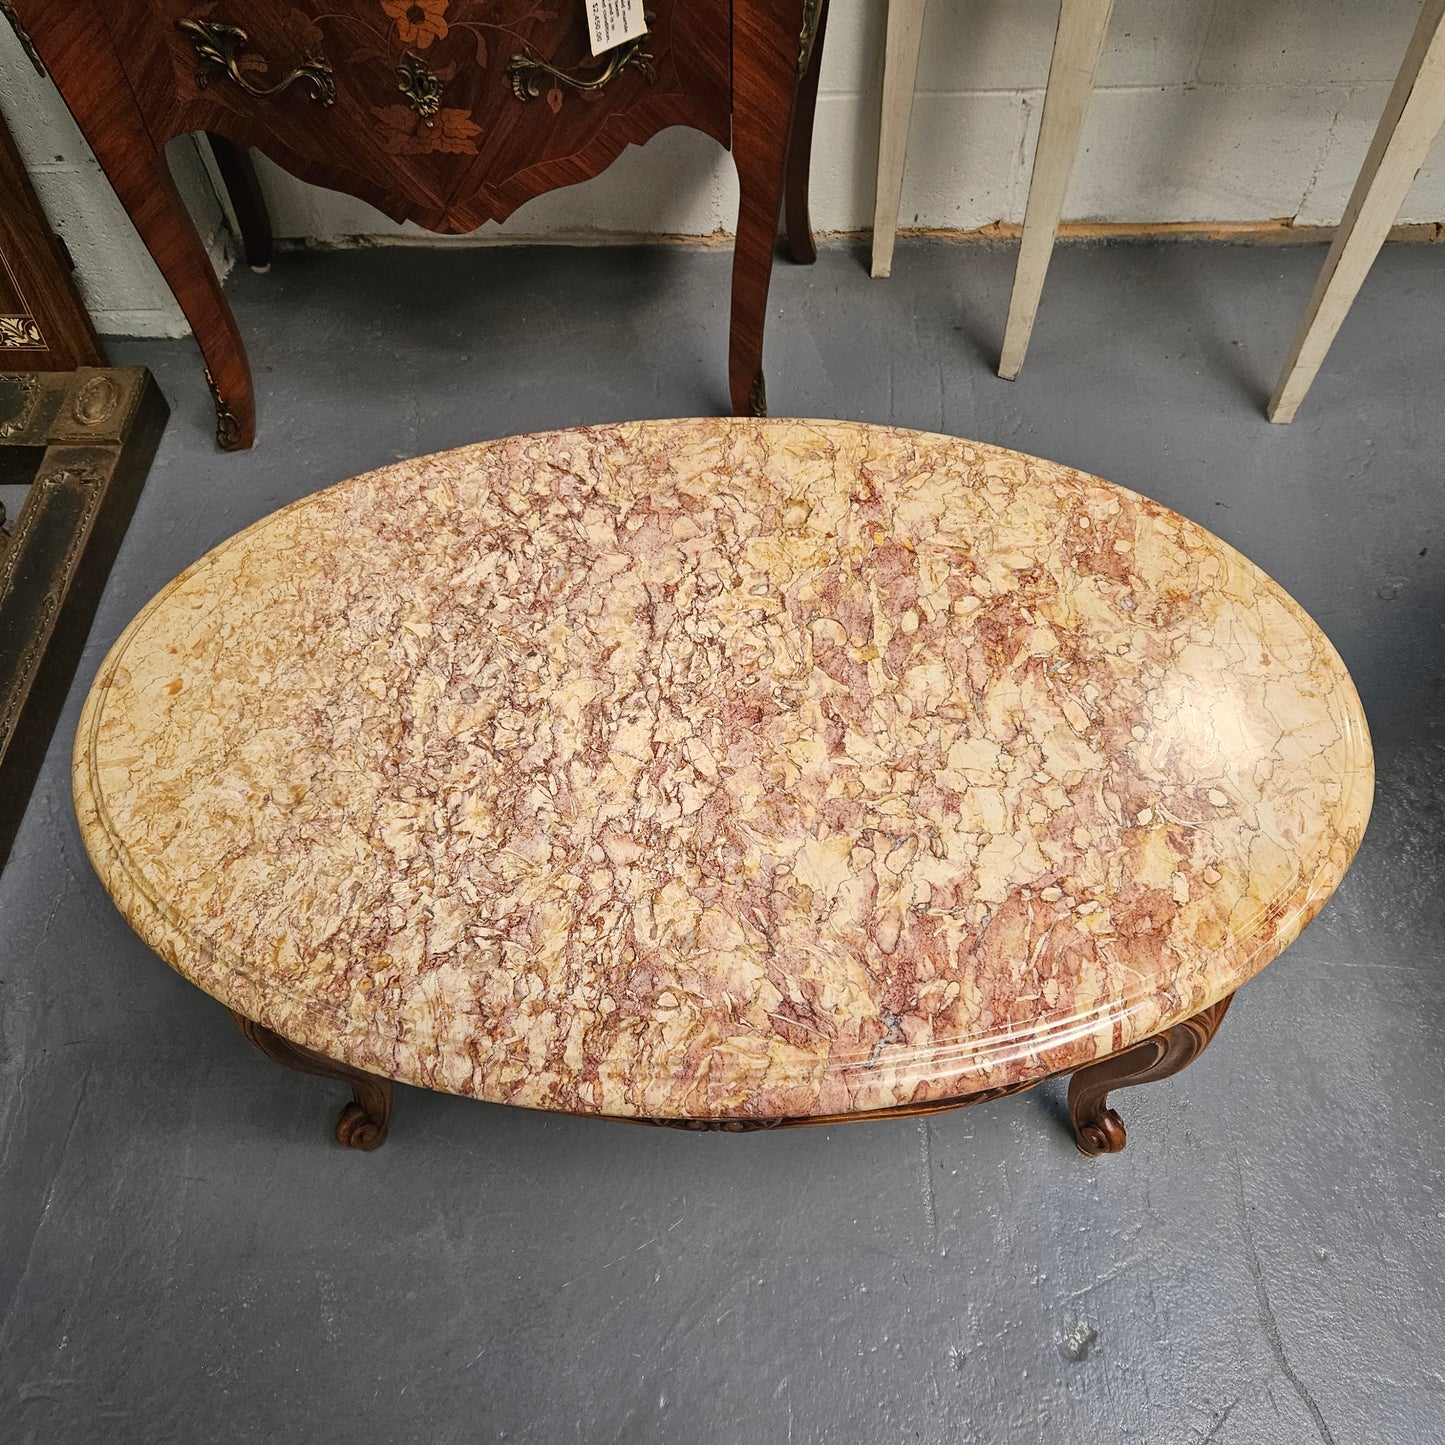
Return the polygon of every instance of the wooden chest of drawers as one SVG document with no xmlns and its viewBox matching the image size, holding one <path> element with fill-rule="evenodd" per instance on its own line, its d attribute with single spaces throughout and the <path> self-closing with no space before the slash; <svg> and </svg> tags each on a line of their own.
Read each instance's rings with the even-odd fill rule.
<svg viewBox="0 0 1445 1445">
<path fill-rule="evenodd" d="M 789 238 L 796 260 L 813 259 L 807 220 L 807 163 L 826 0 L 648 0 L 648 34 L 592 59 L 582 0 L 64 0 L 0 0 L 38 62 L 48 69 L 193 327 L 216 398 L 221 445 L 247 447 L 254 437 L 254 406 L 248 362 L 231 311 L 164 164 L 163 147 L 175 134 L 203 130 L 222 143 L 233 193 L 247 187 L 246 149 L 257 148 L 300 178 L 359 196 L 391 217 L 447 234 L 505 217 L 535 195 L 597 175 L 625 149 L 674 124 L 696 128 L 732 148 L 741 181 L 728 372 L 733 411 L 763 411 L 762 332 L 774 237 L 786 188 Z"/>
</svg>

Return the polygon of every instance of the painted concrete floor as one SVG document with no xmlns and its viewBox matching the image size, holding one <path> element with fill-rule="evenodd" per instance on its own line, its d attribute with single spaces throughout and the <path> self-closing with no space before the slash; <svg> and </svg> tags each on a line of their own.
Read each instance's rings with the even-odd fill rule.
<svg viewBox="0 0 1445 1445">
<path fill-rule="evenodd" d="M 171 576 L 241 526 L 318 487 L 393 459 L 507 433 L 583 422 L 715 412 L 723 403 L 728 254 L 660 249 L 293 254 L 231 288 L 260 389 L 260 443 L 250 455 L 217 454 L 199 362 L 189 342 L 116 342 L 115 359 L 155 369 L 174 414 L 97 619 L 86 659 L 0 891 L 0 1436 L 19 1442 L 395 1441 L 676 1442 L 1421 1442 L 1445 1440 L 1445 960 L 1441 939 L 1445 763 L 1444 249 L 1387 247 L 1295 425 L 1269 427 L 1260 408 L 1321 261 L 1320 250 L 1177 247 L 1060 250 L 1022 381 L 993 377 L 1013 253 L 902 244 L 891 282 L 871 282 L 856 248 L 828 248 L 811 271 L 779 263 L 771 312 L 768 377 L 774 413 L 886 421 L 986 439 L 1071 463 L 1148 493 L 1214 529 L 1270 572 L 1318 618 L 1353 670 L 1374 727 L 1380 776 L 1375 818 L 1353 873 L 1305 937 L 1242 993 L 1209 1053 L 1178 1078 L 1120 1096 L 1132 1142 L 1120 1158 L 1082 1159 L 1061 1122 L 1059 1087 L 932 1119 L 744 1136 L 694 1135 L 531 1114 L 400 1088 L 390 1142 L 368 1157 L 329 1142 L 341 1090 L 282 1070 L 251 1050 L 220 1007 L 161 965 L 121 922 L 87 864 L 70 808 L 66 761 L 81 695 L 124 622 Z"/>
</svg>

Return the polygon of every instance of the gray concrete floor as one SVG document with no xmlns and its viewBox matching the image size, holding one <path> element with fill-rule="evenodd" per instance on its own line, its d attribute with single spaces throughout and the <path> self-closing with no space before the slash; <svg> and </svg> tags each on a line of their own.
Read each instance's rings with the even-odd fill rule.
<svg viewBox="0 0 1445 1445">
<path fill-rule="evenodd" d="M 887 421 L 1001 442 L 1092 470 L 1175 506 L 1244 550 L 1314 613 L 1353 669 L 1375 730 L 1380 781 L 1374 821 L 1353 873 L 1305 937 L 1243 992 L 1209 1053 L 1176 1079 L 1120 1096 L 1132 1142 L 1120 1158 L 1082 1159 L 1061 1123 L 1059 1087 L 936 1118 L 747 1136 L 694 1135 L 539 1115 L 401 1088 L 390 1143 L 369 1157 L 330 1143 L 338 1087 L 285 1072 L 251 1050 L 220 1007 L 164 967 L 127 929 L 89 869 L 71 812 L 67 760 L 80 698 L 123 623 L 172 575 L 244 524 L 320 486 L 393 459 L 507 433 L 585 422 L 714 412 L 722 405 L 729 258 L 725 252 L 541 249 L 293 255 L 231 287 L 259 384 L 260 442 L 250 455 L 217 454 L 198 360 L 189 342 L 116 342 L 114 357 L 154 369 L 175 411 L 94 627 L 91 644 L 0 891 L 0 1436 L 18 1441 L 994 1442 L 1420 1442 L 1445 1440 L 1445 962 L 1441 944 L 1445 665 L 1444 395 L 1445 249 L 1387 247 L 1295 425 L 1269 427 L 1260 409 L 1322 258 L 1318 248 L 1071 248 L 1058 252 L 1023 380 L 1007 385 L 991 373 L 1013 265 L 1011 251 L 902 244 L 891 282 L 870 282 L 857 248 L 825 249 L 815 269 L 777 269 L 768 353 L 773 412 Z"/>
</svg>

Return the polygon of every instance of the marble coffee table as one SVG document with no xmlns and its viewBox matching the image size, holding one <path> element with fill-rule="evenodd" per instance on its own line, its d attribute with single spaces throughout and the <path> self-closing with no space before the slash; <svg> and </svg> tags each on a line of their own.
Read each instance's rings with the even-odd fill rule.
<svg viewBox="0 0 1445 1445">
<path fill-rule="evenodd" d="M 1365 829 L 1374 783 L 1366 722 L 1348 674 L 1327 639 L 1290 597 L 1230 546 L 1161 505 L 1072 469 L 969 441 L 839 422 L 706 420 L 631 424 L 508 439 L 389 467 L 327 489 L 257 523 L 200 560 L 148 605 L 113 648 L 85 705 L 75 749 L 75 801 L 92 862 L 126 919 L 169 964 L 231 1009 L 249 1037 L 274 1058 L 353 1086 L 337 1137 L 368 1149 L 386 1136 L 393 1080 L 512 1105 L 698 1128 L 738 1129 L 931 1111 L 1011 1093 L 1066 1072 L 1077 1143 L 1090 1154 L 1124 1147 L 1109 1090 L 1174 1073 L 1207 1045 L 1235 991 L 1293 940 L 1339 884 Z"/>
</svg>

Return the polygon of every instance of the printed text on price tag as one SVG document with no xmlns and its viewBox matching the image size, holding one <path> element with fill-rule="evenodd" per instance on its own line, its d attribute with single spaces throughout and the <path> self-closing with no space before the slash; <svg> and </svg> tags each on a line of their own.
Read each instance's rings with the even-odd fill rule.
<svg viewBox="0 0 1445 1445">
<path fill-rule="evenodd" d="M 645 34 L 647 29 L 643 11 L 643 0 L 584 0 L 588 20 L 592 55 L 597 56 L 626 42 Z"/>
</svg>

